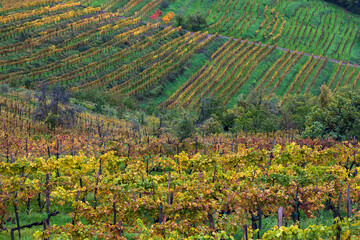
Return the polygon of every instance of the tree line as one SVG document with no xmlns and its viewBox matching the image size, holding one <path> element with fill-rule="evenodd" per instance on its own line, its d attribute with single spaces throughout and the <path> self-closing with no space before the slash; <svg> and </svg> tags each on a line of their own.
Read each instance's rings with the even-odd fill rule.
<svg viewBox="0 0 360 240">
<path fill-rule="evenodd" d="M 343 7 L 352 12 L 356 13 L 360 13 L 360 1 L 358 0 L 327 0 L 328 2 L 332 2 Z"/>
<path fill-rule="evenodd" d="M 330 137 L 338 141 L 360 139 L 360 132 L 356 129 L 360 129 L 360 91 L 348 88 L 344 88 L 333 93 L 327 86 L 323 84 L 317 97 L 310 94 L 288 96 L 285 101 L 275 95 L 265 95 L 260 91 L 247 95 L 239 95 L 232 107 L 226 106 L 221 99 L 209 98 L 202 99 L 198 107 L 194 109 L 162 109 L 150 101 L 141 105 L 126 98 L 117 108 L 116 115 L 120 118 L 125 118 L 139 125 L 151 125 L 155 135 L 159 132 L 173 132 L 181 140 L 192 137 L 197 133 L 206 135 L 222 133 L 232 133 L 245 132 L 250 134 L 257 133 L 270 133 L 278 131 L 295 131 L 304 138 L 317 138 L 324 139 Z M 105 112 L 106 107 L 99 107 Z"/>
<path fill-rule="evenodd" d="M 285 101 L 276 95 L 264 95 L 261 90 L 248 95 L 239 95 L 231 107 L 225 105 L 221 99 L 209 98 L 202 99 L 200 104 L 194 109 L 160 109 L 156 103 L 149 100 L 145 103 L 141 103 L 132 98 L 125 98 L 115 105 L 109 104 L 108 100 L 94 92 L 93 107 L 90 107 L 79 99 L 74 99 L 71 104 L 69 95 L 60 86 L 50 89 L 45 84 L 36 95 L 37 99 L 37 105 L 33 118 L 48 125 L 50 131 L 61 126 L 73 128 L 78 111 L 88 111 L 108 115 L 127 120 L 139 127 L 146 126 L 151 128 L 153 135 L 158 136 L 165 132 L 169 132 L 177 136 L 180 141 L 194 136 L 198 133 L 206 135 L 225 133 L 235 133 L 244 132 L 249 134 L 264 133 L 271 133 L 279 131 L 295 131 L 304 138 L 317 138 L 324 139 L 329 137 L 339 141 L 360 139 L 360 91 L 348 88 L 344 88 L 334 93 L 325 85 L 321 86 L 319 96 L 314 96 L 310 94 L 288 96 Z"/>
</svg>

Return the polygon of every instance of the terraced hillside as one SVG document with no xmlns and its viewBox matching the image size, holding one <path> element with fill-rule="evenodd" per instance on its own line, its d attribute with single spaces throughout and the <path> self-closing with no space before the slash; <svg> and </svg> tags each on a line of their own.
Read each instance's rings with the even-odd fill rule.
<svg viewBox="0 0 360 240">
<path fill-rule="evenodd" d="M 206 32 L 188 33 L 182 32 L 180 28 L 160 27 L 160 23 L 154 24 L 142 24 L 139 18 L 134 19 L 130 18 L 124 19 L 115 13 L 104 13 L 95 8 L 81 8 L 78 3 L 67 3 L 54 6 L 64 12 L 49 16 L 48 22 L 38 23 L 37 19 L 31 22 L 25 17 L 5 23 L 2 34 L 3 45 L 0 50 L 3 57 L 0 63 L 2 69 L 1 74 L 1 81 L 14 86 L 26 85 L 36 87 L 45 82 L 51 85 L 61 84 L 74 91 L 82 91 L 92 88 L 101 88 L 114 94 L 131 95 L 140 95 L 150 88 L 157 86 L 164 79 L 172 74 L 176 74 L 195 52 L 216 41 L 214 36 L 208 36 Z M 70 15 L 76 13 L 71 19 L 67 18 L 55 20 L 63 15 Z M 26 24 L 28 30 L 17 28 L 22 24 Z"/>
<path fill-rule="evenodd" d="M 224 46 L 196 73 L 164 102 L 160 105 L 170 108 L 177 106 L 194 108 L 204 98 L 214 97 L 227 103 L 240 93 L 247 94 L 254 91 L 266 94 L 270 94 L 274 93 L 283 97 L 284 101 L 289 95 L 307 93 L 311 90 L 316 94 L 317 90 L 322 84 L 326 84 L 332 88 L 335 93 L 341 86 L 350 85 L 354 88 L 358 86 L 358 81 L 360 77 L 360 69 L 354 66 L 339 64 L 330 61 L 326 58 L 310 56 L 305 56 L 304 52 L 292 51 L 294 52 L 277 50 L 275 46 L 262 45 L 254 43 L 250 44 L 246 41 L 234 40 L 230 40 L 228 46 Z"/>
<path fill-rule="evenodd" d="M 279 0 L 266 0 L 262 1 L 248 0 L 219 0 L 210 2 L 199 0 L 187 0 L 179 2 L 175 1 L 169 8 L 177 13 L 185 16 L 195 14 L 200 14 L 206 17 L 207 23 L 207 30 L 211 33 L 220 32 L 218 34 L 233 37 L 240 37 L 254 41 L 261 41 L 267 44 L 273 44 L 277 43 L 280 47 L 294 50 L 296 49 L 317 55 L 322 55 L 337 59 L 359 63 L 359 20 L 358 16 L 350 13 L 336 6 L 320 0 L 293 1 Z"/>
<path fill-rule="evenodd" d="M 186 3 L 174 0 L 167 9 L 163 11 L 164 15 L 174 10 L 175 14 L 192 15 L 195 8 L 201 13 L 206 9 L 208 25 L 204 31 L 190 32 L 169 24 L 176 24 L 174 19 L 167 24 L 160 18 L 151 22 L 148 16 L 161 6 L 161 0 L 143 1 L 135 0 L 115 2 L 84 1 L 74 2 L 68 1 L 58 2 L 41 0 L 31 2 L 21 1 L 9 6 L 3 0 L 0 15 L 0 70 L 0 83 L 36 89 L 45 82 L 51 85 L 63 85 L 77 96 L 87 96 L 93 89 L 117 100 L 127 97 L 143 100 L 154 99 L 162 107 L 172 108 L 176 107 L 196 108 L 202 99 L 212 97 L 219 99 L 230 105 L 234 103 L 240 94 L 255 92 L 280 95 L 284 101 L 290 95 L 308 93 L 318 94 L 320 85 L 325 84 L 335 91 L 344 86 L 358 87 L 360 69 L 355 65 L 358 52 L 358 18 L 344 11 L 321 1 L 275 1 L 218 1 L 213 3 L 198 1 Z M 102 10 L 117 8 L 113 12 Z M 344 30 L 342 23 L 348 22 Z"/>
<path fill-rule="evenodd" d="M 280 47 L 294 50 L 296 49 L 317 55 L 323 55 L 332 58 L 355 63 L 359 63 L 359 19 L 356 14 L 352 14 L 334 5 L 322 0 L 289 1 L 281 0 L 267 0 L 263 1 L 249 0 L 219 0 L 213 1 L 191 0 L 186 0 L 182 1 L 167 1 L 171 4 L 167 10 L 174 11 L 176 15 L 180 15 L 185 17 L 191 15 L 201 15 L 206 17 L 207 25 L 205 29 L 211 33 L 218 33 L 225 36 L 231 37 L 248 39 L 250 41 L 261 41 L 267 44 L 273 44 L 277 43 Z M 139 3 L 130 5 L 124 1 L 117 2 L 111 1 L 107 1 L 91 0 L 86 3 L 92 6 L 102 6 L 107 9 L 119 10 L 122 6 L 132 7 L 127 9 L 126 14 L 130 14 L 137 11 L 149 1 L 130 1 L 129 3 Z M 150 1 L 159 7 L 162 1 Z M 149 9 L 148 14 L 153 10 Z"/>
</svg>

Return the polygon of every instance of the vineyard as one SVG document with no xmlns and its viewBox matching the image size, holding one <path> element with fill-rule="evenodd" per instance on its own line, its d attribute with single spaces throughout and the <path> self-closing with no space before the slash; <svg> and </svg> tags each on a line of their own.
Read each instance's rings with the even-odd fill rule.
<svg viewBox="0 0 360 240">
<path fill-rule="evenodd" d="M 324 42 L 325 46 L 330 40 L 315 39 L 314 49 L 297 44 L 299 38 L 311 39 L 321 34 L 311 28 L 307 28 L 305 22 L 310 20 L 322 3 L 299 5 L 294 11 L 293 18 L 300 22 L 292 29 L 288 24 L 292 21 L 286 19 L 281 13 L 293 3 L 283 4 L 282 0 L 263 8 L 263 3 L 245 2 L 241 8 L 245 15 L 235 18 L 242 1 L 222 1 L 216 4 L 216 10 L 210 9 L 208 18 L 217 12 L 213 18 L 217 19 L 221 13 L 222 6 L 228 6 L 227 13 L 206 28 L 211 32 L 188 32 L 179 27 L 168 26 L 174 16 L 172 11 L 153 13 L 160 3 L 156 1 L 133 1 L 125 2 L 114 12 L 104 11 L 93 2 L 71 2 L 57 3 L 40 1 L 29 4 L 25 2 L 19 7 L 5 6 L 1 17 L 0 74 L 0 82 L 13 86 L 36 89 L 44 83 L 64 86 L 76 96 L 84 96 L 87 92 L 95 89 L 115 99 L 127 97 L 142 99 L 155 99 L 161 107 L 172 108 L 176 107 L 193 108 L 204 98 L 214 97 L 232 105 L 239 94 L 247 94 L 254 91 L 267 95 L 276 94 L 286 100 L 289 95 L 308 93 L 318 94 L 320 85 L 326 84 L 335 92 L 346 85 L 357 89 L 360 73 L 359 68 L 345 58 L 339 62 L 333 60 L 334 54 L 318 46 Z M 255 18 L 259 21 L 259 15 L 266 17 L 256 33 L 262 38 L 235 34 L 229 39 L 218 36 L 216 32 L 224 34 L 225 25 L 231 25 L 231 31 L 238 29 L 254 29 L 243 22 Z M 319 31 L 326 31 L 336 19 L 332 9 L 324 16 L 325 22 L 319 20 Z M 353 43 L 357 30 L 354 24 L 344 33 Z M 335 54 L 341 50 L 341 56 L 351 56 L 351 48 L 340 46 Z M 192 72 L 186 72 L 186 80 L 182 75 L 187 68 L 193 65 Z M 142 21 L 153 12 L 152 20 Z M 306 6 L 308 16 L 300 14 Z M 337 38 L 328 36 L 322 32 L 322 38 Z M 285 36 L 291 39 L 284 39 L 285 45 L 280 41 Z M 237 19 L 237 23 L 231 24 L 233 19 Z M 201 53 L 202 64 L 198 64 Z M 341 19 L 351 17 L 345 14 Z M 340 44 L 350 45 L 349 41 Z M 288 50 L 279 47 L 288 47 Z"/>
<path fill-rule="evenodd" d="M 355 66 L 344 65 L 329 62 L 327 57 L 323 58 L 321 57 L 307 56 L 302 52 L 281 51 L 277 50 L 275 45 L 271 46 L 253 43 L 248 43 L 247 40 L 241 41 L 241 39 L 235 40 L 231 39 L 215 52 L 207 63 L 165 101 L 160 105 L 168 108 L 179 107 L 187 107 L 194 108 L 202 99 L 214 96 L 226 104 L 237 94 L 241 93 L 248 94 L 252 91 L 259 91 L 266 95 L 274 93 L 286 100 L 289 95 L 308 93 L 312 88 L 316 94 L 316 90 L 323 84 L 327 85 L 336 92 L 339 88 L 344 86 L 357 87 L 360 74 L 360 69 Z"/>
<path fill-rule="evenodd" d="M 357 142 L 336 142 L 332 140 L 321 140 L 298 139 L 294 133 L 281 132 L 268 135 L 230 135 L 200 136 L 180 142 L 171 134 L 163 133 L 153 136 L 152 126 L 137 128 L 129 121 L 82 113 L 75 118 L 71 129 L 58 129 L 53 133 L 44 125 L 33 120 L 32 116 L 35 110 L 36 100 L 24 93 L 2 95 L 0 101 L 0 112 L 2 129 L 0 152 L 1 183 L 0 226 L 4 231 L 0 235 L 7 238 L 41 239 L 57 236 L 64 239 L 96 238 L 105 239 L 180 239 L 188 237 L 201 238 L 208 236 L 217 239 L 230 239 L 230 235 L 236 238 L 267 239 L 300 237 L 306 239 L 355 236 L 360 233 L 358 218 L 359 195 L 357 190 L 359 183 L 358 169 L 359 147 Z M 320 215 L 328 217 L 320 220 Z"/>
<path fill-rule="evenodd" d="M 350 218 L 356 213 L 359 196 L 356 190 L 359 183 L 357 172 L 357 147 L 347 146 L 339 146 L 322 150 L 318 147 L 310 148 L 292 144 L 283 147 L 277 145 L 271 150 L 260 148 L 256 150 L 239 145 L 234 153 L 205 155 L 199 153 L 190 157 L 183 152 L 172 157 L 145 157 L 133 158 L 115 156 L 113 151 L 99 157 L 87 157 L 83 155 L 52 158 L 17 159 L 12 163 L 3 162 L 1 166 L 3 191 L 1 208 L 4 213 L 16 215 L 16 225 L 12 225 L 11 234 L 20 235 L 24 223 L 22 216 L 36 210 L 44 217 L 44 232 L 38 230 L 33 234 L 36 238 L 55 236 L 81 238 L 92 237 L 114 239 L 128 238 L 132 236 L 141 239 L 176 239 L 192 236 L 196 238 L 211 234 L 215 239 L 226 238 L 242 230 L 244 234 L 256 238 L 260 230 L 263 234 L 262 239 L 272 239 L 276 236 L 287 237 L 306 236 L 302 239 L 314 239 L 311 237 L 355 236 L 359 234 L 358 220 Z M 306 218 L 314 218 L 327 208 L 338 221 L 329 226 L 309 226 L 302 234 L 294 227 L 285 227 L 293 222 L 300 224 Z M 278 230 L 275 224 L 262 226 L 261 222 L 275 222 L 278 210 L 283 211 L 279 218 L 286 224 Z M 59 226 L 50 224 L 56 221 L 59 210 L 68 215 L 66 224 Z M 340 220 L 347 216 L 350 220 Z"/>
<path fill-rule="evenodd" d="M 359 139 L 360 116 L 359 17 L 325 1 L 243 0 L 77 0 L 0 0 L 0 239 L 265 239 L 359 239 L 360 233 L 360 148 Z"/>
<path fill-rule="evenodd" d="M 11 85 L 20 85 L 25 84 L 39 86 L 43 82 L 50 84 L 61 84 L 74 91 L 84 91 L 90 88 L 102 88 L 115 94 L 130 95 L 138 95 L 159 84 L 169 75 L 178 72 L 194 53 L 213 41 L 215 36 L 208 37 L 206 33 L 184 34 L 180 32 L 181 28 L 172 29 L 171 27 L 161 28 L 159 24 L 141 24 L 139 19 L 116 19 L 116 14 L 101 13 L 94 17 L 84 19 L 80 18 L 79 21 L 64 25 L 64 29 L 53 31 L 49 33 L 42 31 L 38 33 L 43 37 L 27 39 L 28 44 L 36 47 L 39 42 L 55 42 L 65 38 L 65 42 L 40 49 L 29 57 L 21 56 L 19 43 L 10 44 L 1 51 L 6 57 L 1 61 L 2 73 L 1 80 Z M 95 9 L 86 7 L 83 11 L 88 12 Z M 76 37 L 71 37 L 75 31 L 77 32 Z M 94 28 L 89 30 L 89 26 L 94 24 Z M 114 23 L 104 24 L 110 21 Z M 80 51 L 77 55 L 75 50 Z M 15 67 L 18 71 L 13 72 Z M 10 34 L 15 34 L 12 30 Z M 26 45 L 23 50 L 27 50 Z"/>
<path fill-rule="evenodd" d="M 359 35 L 358 37 L 359 25 L 359 21 L 358 17 L 321 0 L 291 1 L 278 0 L 274 1 L 270 0 L 263 1 L 247 0 L 218 0 L 211 3 L 199 0 L 194 1 L 186 0 L 184 4 L 174 2 L 170 9 L 185 13 L 185 15 L 195 14 L 198 10 L 206 18 L 208 25 L 206 29 L 211 33 L 217 32 L 221 35 L 238 38 L 241 38 L 273 45 L 276 44 L 282 48 L 303 51 L 317 55 L 321 55 L 340 60 L 358 63 Z M 192 4 L 198 6 L 196 10 L 192 8 Z"/>
</svg>

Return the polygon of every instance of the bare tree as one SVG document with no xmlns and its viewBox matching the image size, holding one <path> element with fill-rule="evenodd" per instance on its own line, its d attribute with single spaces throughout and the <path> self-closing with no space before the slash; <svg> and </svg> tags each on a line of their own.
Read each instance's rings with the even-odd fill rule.
<svg viewBox="0 0 360 240">
<path fill-rule="evenodd" d="M 64 91 L 63 87 L 57 86 L 50 90 L 46 83 L 41 86 L 40 92 L 36 96 L 38 101 L 37 108 L 34 115 L 35 120 L 39 121 L 43 121 L 48 124 L 49 129 L 54 130 L 59 126 L 66 127 L 70 127 L 75 125 L 76 116 L 76 112 L 75 108 L 71 106 L 70 101 L 70 95 Z"/>
</svg>

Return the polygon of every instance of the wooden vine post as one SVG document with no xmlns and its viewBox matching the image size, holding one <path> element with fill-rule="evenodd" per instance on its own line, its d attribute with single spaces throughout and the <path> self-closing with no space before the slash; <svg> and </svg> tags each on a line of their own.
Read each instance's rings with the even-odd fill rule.
<svg viewBox="0 0 360 240">
<path fill-rule="evenodd" d="M 281 228 L 283 225 L 283 208 L 281 205 L 278 209 L 278 228 Z M 279 237 L 279 240 L 281 240 L 281 237 Z"/>
<path fill-rule="evenodd" d="M 159 208 L 159 224 L 162 224 L 163 220 L 163 206 L 161 201 Z"/>
<path fill-rule="evenodd" d="M 278 226 L 280 229 L 283 225 L 283 208 L 281 205 L 278 209 Z"/>
<path fill-rule="evenodd" d="M 168 194 L 168 203 L 170 206 L 173 202 L 173 192 L 170 192 L 171 177 L 171 173 L 169 170 L 168 175 L 168 185 L 167 185 L 169 193 Z"/>
<path fill-rule="evenodd" d="M 351 192 L 350 187 L 350 183 L 348 184 L 347 195 L 347 217 L 350 218 L 351 218 L 351 207 L 352 207 L 350 195 Z"/>
<path fill-rule="evenodd" d="M 248 235 L 247 225 L 245 223 L 243 226 L 242 224 L 243 234 L 243 239 L 245 240 L 249 240 Z"/>
<path fill-rule="evenodd" d="M 96 209 L 97 205 L 97 196 L 98 188 L 99 178 L 101 174 L 102 170 L 101 169 L 101 161 L 100 159 L 99 169 L 96 179 L 94 194 L 94 209 Z"/>
<path fill-rule="evenodd" d="M 50 207 L 49 209 L 50 202 L 49 198 L 50 194 L 49 179 L 49 173 L 47 173 L 46 176 L 46 209 L 47 215 L 50 216 Z M 50 218 L 48 216 L 47 220 L 47 225 L 49 225 Z"/>
</svg>

